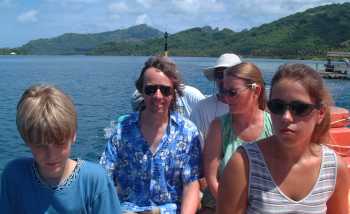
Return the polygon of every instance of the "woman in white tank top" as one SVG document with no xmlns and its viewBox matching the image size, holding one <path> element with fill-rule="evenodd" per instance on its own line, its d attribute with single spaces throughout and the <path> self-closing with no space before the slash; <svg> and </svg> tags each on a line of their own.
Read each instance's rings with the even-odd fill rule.
<svg viewBox="0 0 350 214">
<path fill-rule="evenodd" d="M 270 97 L 268 104 L 273 125 L 274 135 L 264 140 L 242 146 L 232 157 L 224 171 L 224 176 L 220 179 L 217 213 L 222 214 L 233 213 L 237 214 L 242 213 L 331 213 L 337 214 L 348 213 L 348 195 L 349 183 L 348 170 L 345 164 L 333 151 L 324 145 L 328 140 L 328 132 L 330 125 L 330 107 L 332 100 L 320 76 L 314 69 L 302 64 L 287 64 L 281 66 L 272 79 Z"/>
</svg>

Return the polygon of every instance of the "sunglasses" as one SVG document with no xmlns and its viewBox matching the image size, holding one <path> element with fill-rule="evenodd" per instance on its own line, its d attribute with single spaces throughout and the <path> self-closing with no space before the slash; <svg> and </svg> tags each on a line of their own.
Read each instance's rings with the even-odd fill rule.
<svg viewBox="0 0 350 214">
<path fill-rule="evenodd" d="M 223 89 L 221 92 L 221 93 L 223 96 L 234 97 L 236 96 L 243 91 L 249 88 L 247 87 L 243 87 L 245 88 L 235 89 Z"/>
<path fill-rule="evenodd" d="M 215 69 L 214 72 L 214 79 L 217 80 L 222 80 L 224 77 L 224 70 L 227 68 L 225 67 L 219 67 Z"/>
<path fill-rule="evenodd" d="M 288 110 L 295 116 L 303 117 L 308 115 L 315 109 L 320 109 L 320 105 L 318 105 L 306 103 L 299 101 L 293 101 L 289 103 L 279 99 L 271 99 L 267 104 L 268 107 L 271 113 L 279 115 L 282 115 Z"/>
<path fill-rule="evenodd" d="M 167 96 L 168 96 L 172 95 L 173 91 L 172 87 L 168 86 L 160 85 L 146 85 L 144 89 L 144 93 L 149 96 L 150 96 L 154 95 L 157 91 L 159 89 L 162 94 L 162 95 Z"/>
</svg>

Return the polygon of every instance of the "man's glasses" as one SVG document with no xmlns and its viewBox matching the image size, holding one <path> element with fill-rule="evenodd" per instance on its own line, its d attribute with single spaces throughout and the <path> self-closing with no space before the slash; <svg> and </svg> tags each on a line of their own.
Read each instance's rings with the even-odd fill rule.
<svg viewBox="0 0 350 214">
<path fill-rule="evenodd" d="M 172 87 L 168 86 L 160 85 L 146 85 L 144 89 L 144 93 L 149 96 L 151 96 L 155 94 L 158 89 L 159 89 L 161 93 L 165 96 L 169 96 L 172 95 L 173 91 Z"/>
<path fill-rule="evenodd" d="M 268 107 L 271 113 L 279 115 L 282 115 L 288 110 L 295 116 L 303 117 L 308 115 L 315 109 L 320 109 L 320 105 L 318 105 L 306 103 L 299 101 L 293 101 L 289 103 L 279 99 L 271 99 L 267 104 Z"/>
<path fill-rule="evenodd" d="M 222 71 L 215 71 L 214 76 L 215 80 L 222 80 L 224 77 L 224 72 Z"/>
<path fill-rule="evenodd" d="M 225 67 L 217 67 L 219 68 L 215 68 L 214 72 L 214 76 L 215 80 L 222 80 L 224 77 L 224 70 L 227 68 Z"/>
</svg>

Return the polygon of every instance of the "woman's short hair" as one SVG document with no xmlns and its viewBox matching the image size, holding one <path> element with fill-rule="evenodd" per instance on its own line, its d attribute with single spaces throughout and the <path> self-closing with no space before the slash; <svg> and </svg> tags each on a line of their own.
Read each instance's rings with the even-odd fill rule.
<svg viewBox="0 0 350 214">
<path fill-rule="evenodd" d="M 285 79 L 294 81 L 300 83 L 304 87 L 315 104 L 323 107 L 325 111 L 325 116 L 321 123 L 317 125 L 314 129 L 312 136 L 311 141 L 315 143 L 322 143 L 326 141 L 329 136 L 330 120 L 330 108 L 333 104 L 333 101 L 328 89 L 325 85 L 324 82 L 318 72 L 309 66 L 302 64 L 285 64 L 280 66 L 275 74 L 272 79 L 270 97 L 274 85 L 280 81 Z"/>
<path fill-rule="evenodd" d="M 249 62 L 243 62 L 241 63 L 236 65 L 228 68 L 224 71 L 226 76 L 233 76 L 239 78 L 243 80 L 248 84 L 252 84 L 254 83 L 260 86 L 261 90 L 261 92 L 258 99 L 259 109 L 263 110 L 267 107 L 266 106 L 265 83 L 264 82 L 261 70 L 254 64 Z"/>
<path fill-rule="evenodd" d="M 77 114 L 72 100 L 59 89 L 51 85 L 33 85 L 24 92 L 17 105 L 16 124 L 19 132 L 26 144 L 48 144 L 52 143 L 59 144 L 63 144 L 74 138 L 77 128 Z"/>
<path fill-rule="evenodd" d="M 135 85 L 139 93 L 143 94 L 144 86 L 144 75 L 146 70 L 150 68 L 155 68 L 166 75 L 169 78 L 173 85 L 175 93 L 173 94 L 173 98 L 170 105 L 170 111 L 175 111 L 177 107 L 176 102 L 177 96 L 183 96 L 183 90 L 184 86 L 179 72 L 178 73 L 176 65 L 170 58 L 163 56 L 151 56 L 145 63 L 142 69 L 138 79 L 136 80 Z"/>
</svg>

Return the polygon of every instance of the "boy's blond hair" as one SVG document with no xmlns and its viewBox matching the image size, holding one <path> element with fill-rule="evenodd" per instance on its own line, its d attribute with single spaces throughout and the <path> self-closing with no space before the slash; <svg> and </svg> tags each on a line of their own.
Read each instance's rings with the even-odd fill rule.
<svg viewBox="0 0 350 214">
<path fill-rule="evenodd" d="M 72 100 L 59 89 L 51 85 L 33 85 L 25 91 L 17 105 L 16 124 L 19 132 L 26 144 L 48 144 L 52 143 L 59 144 L 63 144 L 67 143 L 74 138 L 77 128 L 77 114 Z"/>
</svg>

